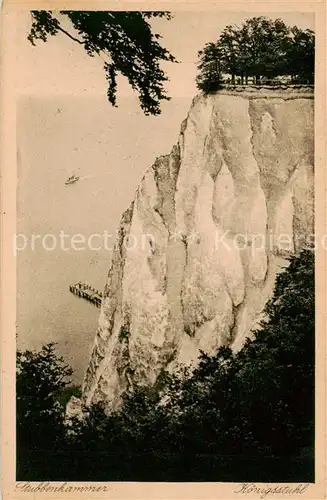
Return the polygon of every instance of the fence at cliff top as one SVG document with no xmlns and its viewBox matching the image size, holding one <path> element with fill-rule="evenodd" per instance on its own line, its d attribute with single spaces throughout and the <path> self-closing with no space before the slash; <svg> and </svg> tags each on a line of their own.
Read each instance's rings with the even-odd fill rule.
<svg viewBox="0 0 327 500">
<path fill-rule="evenodd" d="M 306 83 L 299 84 L 283 83 L 279 82 L 271 83 L 267 82 L 258 84 L 251 83 L 245 84 L 247 83 L 227 83 L 225 82 L 220 84 L 218 89 L 230 89 L 237 90 L 246 89 L 246 90 L 250 89 L 261 90 L 259 89 L 272 90 L 305 90 L 314 91 L 314 84 L 304 84 Z"/>
<path fill-rule="evenodd" d="M 81 282 L 79 282 L 74 285 L 70 285 L 69 288 L 70 292 L 77 296 L 78 297 L 82 298 L 90 302 L 97 307 L 101 307 L 102 299 L 102 293 L 97 290 L 89 285 L 85 283 Z"/>
<path fill-rule="evenodd" d="M 227 95 L 237 95 L 249 98 L 274 97 L 286 99 L 290 99 L 298 97 L 313 99 L 314 95 L 314 85 L 305 84 L 299 85 L 281 84 L 277 85 L 255 84 L 232 84 L 222 84 L 214 91 L 208 93 Z"/>
<path fill-rule="evenodd" d="M 234 79 L 234 81 L 230 78 L 222 78 L 220 81 L 220 84 L 236 85 L 253 85 L 258 86 L 262 85 L 275 86 L 279 85 L 290 86 L 314 86 L 314 79 L 305 78 L 299 79 L 301 78 L 293 78 L 295 79 L 289 78 L 284 79 L 276 78 L 260 78 L 257 80 L 252 77 L 248 77 L 248 81 L 244 78 L 238 77 Z M 217 83 L 219 83 L 216 79 L 215 81 Z"/>
</svg>

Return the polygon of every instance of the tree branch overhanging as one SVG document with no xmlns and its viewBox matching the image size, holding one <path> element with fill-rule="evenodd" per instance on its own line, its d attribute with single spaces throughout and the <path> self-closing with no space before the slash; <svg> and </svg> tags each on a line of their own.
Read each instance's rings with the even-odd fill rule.
<svg viewBox="0 0 327 500">
<path fill-rule="evenodd" d="M 83 41 L 82 41 L 70 34 L 70 33 L 60 26 L 58 26 L 58 30 L 65 34 L 66 35 L 72 40 L 84 46 Z"/>
</svg>

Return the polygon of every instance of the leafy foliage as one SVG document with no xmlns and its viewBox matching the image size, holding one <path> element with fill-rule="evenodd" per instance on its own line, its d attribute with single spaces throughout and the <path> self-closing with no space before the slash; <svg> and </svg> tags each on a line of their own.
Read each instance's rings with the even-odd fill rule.
<svg viewBox="0 0 327 500">
<path fill-rule="evenodd" d="M 198 88 L 202 89 L 207 94 L 215 92 L 221 88 L 223 67 L 222 63 L 223 57 L 222 51 L 215 43 L 209 43 L 205 45 L 203 50 L 199 52 L 200 62 L 198 66 L 200 72 L 198 75 L 196 80 Z"/>
<path fill-rule="evenodd" d="M 58 432 L 61 426 L 62 420 L 63 409 L 58 400 L 60 393 L 66 386 L 70 382 L 66 379 L 72 374 L 72 370 L 65 364 L 63 358 L 56 355 L 53 342 L 43 346 L 40 352 L 25 351 L 25 352 L 18 351 L 17 356 L 17 368 L 16 391 L 18 431 L 21 440 L 27 444 L 36 444 L 36 437 L 42 444 L 45 436 L 54 438 L 46 440 L 49 446 L 55 446 L 59 437 Z"/>
<path fill-rule="evenodd" d="M 72 374 L 72 370 L 65 364 L 63 358 L 56 355 L 54 342 L 43 346 L 39 353 L 28 350 L 23 352 L 18 351 L 16 365 L 17 374 L 16 379 L 16 429 L 18 461 L 18 472 L 22 474 L 25 467 L 31 474 L 33 465 L 27 457 L 34 450 L 38 454 L 40 450 L 46 449 L 52 452 L 60 450 L 64 447 L 66 431 L 63 417 L 65 408 L 59 403 L 60 394 L 69 383 L 68 377 Z"/>
<path fill-rule="evenodd" d="M 200 61 L 198 67 L 200 72 L 197 78 L 198 88 L 208 93 L 219 89 L 223 80 L 223 74 L 229 74 L 231 78 L 231 83 L 235 85 L 235 80 L 238 76 L 241 83 L 248 83 L 248 77 L 254 77 L 257 84 L 262 77 L 271 78 L 285 75 L 290 76 L 295 80 L 312 83 L 314 79 L 314 32 L 308 29 L 302 30 L 296 27 L 288 27 L 281 19 L 271 20 L 264 17 L 254 17 L 245 21 L 240 27 L 230 25 L 225 28 L 216 43 L 208 43 L 199 54 Z"/>
<path fill-rule="evenodd" d="M 32 25 L 28 39 L 34 46 L 36 40 L 47 41 L 48 36 L 55 36 L 59 32 L 63 33 L 75 42 L 83 46 L 89 56 L 100 55 L 104 60 L 104 68 L 108 85 L 107 97 L 110 103 L 116 106 L 117 78 L 119 73 L 128 79 L 129 84 L 138 94 L 141 107 L 146 114 L 160 115 L 160 102 L 169 99 L 164 89 L 164 84 L 168 78 L 160 67 L 162 61 L 176 62 L 175 57 L 159 44 L 160 35 L 153 33 L 150 25 L 147 20 L 156 17 L 162 17 L 168 20 L 172 18 L 169 12 L 107 11 L 66 11 L 55 12 L 49 11 L 31 11 L 32 19 Z M 73 34 L 65 29 L 66 24 L 59 19 L 68 18 L 73 28 Z"/>
<path fill-rule="evenodd" d="M 62 448 L 61 458 L 45 473 L 40 467 L 31 475 L 22 475 L 21 479 L 122 480 L 168 480 L 313 481 L 314 429 L 314 348 L 315 344 L 314 255 L 311 250 L 303 250 L 300 255 L 291 257 L 288 268 L 277 277 L 274 293 L 265 310 L 266 318 L 237 355 L 226 347 L 220 347 L 212 357 L 202 352 L 196 369 L 181 368 L 177 373 L 162 372 L 159 381 L 152 387 L 134 387 L 134 393 L 124 394 L 122 407 L 115 412 L 98 403 L 85 409 L 84 420 L 74 420 Z M 42 369 L 42 388 L 46 377 L 56 381 L 54 385 L 46 381 L 44 394 L 54 394 L 60 380 L 56 378 L 58 364 L 50 355 L 44 364 L 44 354 L 29 355 L 29 362 L 23 366 L 19 363 L 19 372 L 25 382 L 19 386 L 30 409 L 29 400 L 36 401 L 32 391 L 35 369 Z M 48 420 L 53 413 L 57 417 L 56 407 L 40 411 L 32 405 L 34 430 L 45 414 Z M 20 421 L 30 422 L 29 412 L 19 410 Z M 38 455 L 47 456 L 41 441 L 37 441 Z M 56 433 L 62 427 L 57 422 Z M 58 464 L 66 464 L 62 469 Z"/>
<path fill-rule="evenodd" d="M 64 388 L 59 392 L 58 397 L 58 401 L 62 407 L 62 408 L 66 408 L 66 406 L 68 402 L 73 396 L 77 398 L 81 398 L 82 392 L 80 386 L 72 385 L 73 386 L 68 385 L 68 386 Z"/>
</svg>

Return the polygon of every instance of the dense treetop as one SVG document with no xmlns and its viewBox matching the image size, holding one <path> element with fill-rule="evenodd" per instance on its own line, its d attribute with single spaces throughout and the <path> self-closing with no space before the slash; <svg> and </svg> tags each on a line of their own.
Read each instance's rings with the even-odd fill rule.
<svg viewBox="0 0 327 500">
<path fill-rule="evenodd" d="M 242 83 L 247 83 L 250 76 L 259 84 L 262 77 L 270 79 L 280 76 L 287 76 L 305 83 L 312 83 L 314 79 L 314 48 L 315 40 L 314 33 L 311 29 L 302 30 L 295 26 L 291 27 L 287 26 L 281 19 L 271 20 L 264 17 L 254 17 L 245 21 L 241 26 L 229 25 L 223 31 L 217 41 L 208 43 L 199 53 L 199 62 L 198 67 L 200 71 L 197 80 L 198 88 L 206 92 L 210 92 L 218 90 L 226 75 L 230 75 L 231 83 L 234 84 L 237 76 Z"/>
</svg>

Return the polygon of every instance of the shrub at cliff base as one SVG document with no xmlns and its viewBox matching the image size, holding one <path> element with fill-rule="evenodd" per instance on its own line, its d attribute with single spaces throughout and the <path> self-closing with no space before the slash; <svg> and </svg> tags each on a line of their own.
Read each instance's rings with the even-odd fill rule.
<svg viewBox="0 0 327 500">
<path fill-rule="evenodd" d="M 306 249 L 298 257 L 292 257 L 288 268 L 278 276 L 273 297 L 266 306 L 266 319 L 239 353 L 233 354 L 229 348 L 221 347 L 213 357 L 202 353 L 199 365 L 193 372 L 185 369 L 173 376 L 163 372 L 153 388 L 137 387 L 132 395 L 126 395 L 121 411 L 105 414 L 101 404 L 90 408 L 83 422 L 75 421 L 75 432 L 68 435 L 56 457 L 57 463 L 55 468 L 52 460 L 47 471 L 30 468 L 28 478 L 21 465 L 19 479 L 111 480 L 230 481 L 313 481 L 314 457 L 314 253 Z M 33 426 L 43 425 L 45 414 L 34 408 Z M 49 452 L 43 450 L 42 439 L 32 440 L 28 444 L 38 447 L 38 454 L 47 457 Z M 17 415 L 21 426 L 30 417 L 21 412 Z M 62 426 L 55 416 L 55 429 L 62 437 Z M 50 411 L 48 418 L 52 422 L 53 416 Z M 31 391 L 27 397 L 35 398 Z"/>
<path fill-rule="evenodd" d="M 61 393 L 68 384 L 72 370 L 65 363 L 62 357 L 56 355 L 54 343 L 50 343 L 43 346 L 39 352 L 27 351 L 23 352 L 17 351 L 16 372 L 16 409 L 17 477 L 36 478 L 37 474 L 46 474 L 52 462 L 51 457 L 63 449 L 66 444 L 66 430 L 63 417 L 63 409 L 58 400 Z M 48 463 L 44 462 L 44 451 L 48 457 Z M 54 470 L 56 465 L 52 463 Z"/>
</svg>

